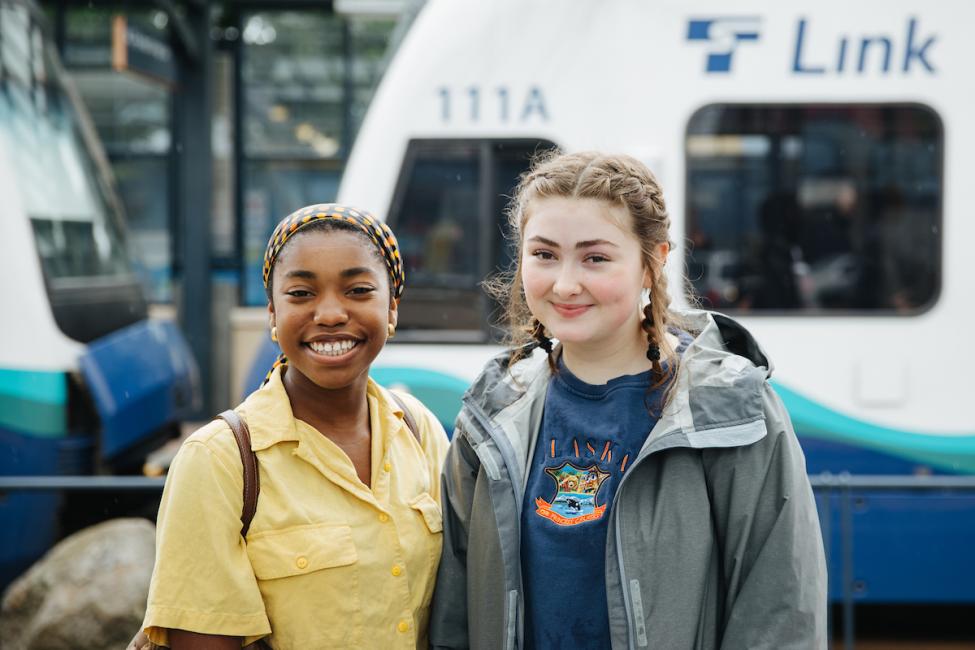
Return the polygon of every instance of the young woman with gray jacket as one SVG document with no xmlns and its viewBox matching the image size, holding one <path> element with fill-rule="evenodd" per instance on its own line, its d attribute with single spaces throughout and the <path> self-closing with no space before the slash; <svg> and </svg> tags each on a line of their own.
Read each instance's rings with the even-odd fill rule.
<svg viewBox="0 0 975 650">
<path fill-rule="evenodd" d="M 512 348 L 490 362 L 465 396 L 443 475 L 444 525 L 443 551 L 432 608 L 430 638 L 434 648 L 654 648 L 670 650 L 826 648 L 826 569 L 818 519 L 802 453 L 786 411 L 768 381 L 773 364 L 749 332 L 729 317 L 702 311 L 680 312 L 670 309 L 664 265 L 669 251 L 669 219 L 659 185 L 645 165 L 631 158 L 591 153 L 549 156 L 522 177 L 510 218 L 519 243 L 518 268 L 512 277 L 494 282 L 495 293 L 506 302 L 512 331 Z"/>
</svg>

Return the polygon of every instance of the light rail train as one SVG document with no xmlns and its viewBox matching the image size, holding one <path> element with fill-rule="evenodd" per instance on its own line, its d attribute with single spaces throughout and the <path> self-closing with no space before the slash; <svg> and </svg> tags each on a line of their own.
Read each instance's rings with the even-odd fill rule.
<svg viewBox="0 0 975 650">
<path fill-rule="evenodd" d="M 147 319 L 146 299 L 127 257 L 124 219 L 105 158 L 89 118 L 63 71 L 45 31 L 43 15 L 33 2 L 2 0 L 0 4 L 0 195 L 3 199 L 0 227 L 0 301 L 6 308 L 0 323 L 0 476 L 83 475 L 98 473 L 138 473 L 147 451 L 178 431 L 178 421 L 194 404 L 198 390 L 197 368 L 187 344 L 174 324 Z M 10 493 L 0 496 L 0 589 L 58 539 L 66 518 L 79 518 L 79 504 L 55 493 Z"/>
<path fill-rule="evenodd" d="M 894 0 L 723 3 L 715 1 L 431 0 L 425 4 L 394 56 L 365 118 L 340 187 L 339 200 L 384 213 L 399 239 L 407 266 L 407 293 L 401 307 L 400 332 L 373 367 L 377 380 L 406 386 L 435 410 L 449 431 L 466 387 L 496 347 L 495 308 L 477 283 L 512 261 L 503 215 L 512 187 L 534 153 L 554 145 L 568 150 L 595 149 L 633 154 L 655 171 L 665 190 L 677 243 L 668 264 L 670 285 L 680 304 L 683 286 L 706 305 L 736 317 L 755 333 L 775 363 L 774 384 L 790 412 L 806 454 L 809 473 L 886 475 L 975 474 L 975 420 L 969 407 L 975 346 L 966 326 L 975 313 L 969 280 L 975 276 L 975 220 L 970 219 L 968 173 L 975 171 L 975 84 L 971 83 L 975 46 L 969 35 L 975 4 Z M 819 500 L 831 561 L 833 598 L 850 588 L 860 602 L 975 602 L 975 494 L 958 492 L 866 491 L 853 501 L 850 579 L 840 581 L 841 509 L 826 496 Z M 265 369 L 270 351 L 256 365 Z"/>
</svg>

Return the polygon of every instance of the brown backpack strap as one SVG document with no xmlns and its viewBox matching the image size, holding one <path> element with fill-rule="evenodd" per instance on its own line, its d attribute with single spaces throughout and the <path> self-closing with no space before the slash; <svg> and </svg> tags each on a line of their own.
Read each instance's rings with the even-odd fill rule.
<svg viewBox="0 0 975 650">
<path fill-rule="evenodd" d="M 403 412 L 404 416 L 404 420 L 407 426 L 417 441 L 422 446 L 422 441 L 417 424 L 411 413 L 400 396 L 391 390 L 388 391 Z"/>
<path fill-rule="evenodd" d="M 224 420 L 231 428 L 238 446 L 243 467 L 243 505 L 240 519 L 242 524 L 241 536 L 245 538 L 255 513 L 260 489 L 260 484 L 256 453 L 252 451 L 249 430 L 244 420 L 234 410 L 227 410 L 217 415 L 220 419 Z"/>
</svg>

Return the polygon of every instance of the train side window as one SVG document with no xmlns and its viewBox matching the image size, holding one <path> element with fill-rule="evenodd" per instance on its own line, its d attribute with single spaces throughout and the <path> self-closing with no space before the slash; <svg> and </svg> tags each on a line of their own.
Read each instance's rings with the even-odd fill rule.
<svg viewBox="0 0 975 650">
<path fill-rule="evenodd" d="M 405 263 L 409 296 L 400 306 L 399 327 L 407 338 L 427 338 L 434 340 L 482 341 L 492 338 L 491 317 L 496 308 L 478 285 L 488 274 L 507 268 L 511 261 L 512 251 L 506 240 L 505 208 L 519 176 L 527 168 L 534 154 L 555 145 L 541 140 L 466 140 L 413 140 L 409 144 L 388 217 L 389 223 L 396 233 Z"/>
<path fill-rule="evenodd" d="M 914 104 L 859 105 L 711 105 L 698 110 L 689 121 L 685 145 L 687 160 L 686 222 L 689 244 L 688 269 L 692 287 L 706 307 L 739 312 L 786 314 L 918 314 L 935 303 L 941 284 L 941 242 L 943 131 L 941 121 L 932 109 Z"/>
</svg>

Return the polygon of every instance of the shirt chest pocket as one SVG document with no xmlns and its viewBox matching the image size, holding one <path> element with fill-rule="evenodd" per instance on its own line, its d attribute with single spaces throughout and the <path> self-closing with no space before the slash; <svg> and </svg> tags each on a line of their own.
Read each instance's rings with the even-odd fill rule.
<svg viewBox="0 0 975 650">
<path fill-rule="evenodd" d="M 429 493 L 423 492 L 408 502 L 409 507 L 417 514 L 423 523 L 415 528 L 417 536 L 413 551 L 419 554 L 425 549 L 426 555 L 418 555 L 417 559 L 423 562 L 427 566 L 431 567 L 434 574 L 439 561 L 442 542 L 443 519 L 441 507 L 432 497 Z"/>
<path fill-rule="evenodd" d="M 359 560 L 350 527 L 346 525 L 314 524 L 261 533 L 259 536 L 247 540 L 247 551 L 255 576 L 259 580 L 270 580 L 307 574 L 330 568 L 352 565 Z"/>
<path fill-rule="evenodd" d="M 429 532 L 433 534 L 441 532 L 443 527 L 442 518 L 442 513 L 440 505 L 433 499 L 429 493 L 422 493 L 409 503 L 410 507 L 420 514 Z"/>
</svg>

